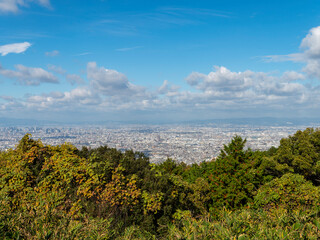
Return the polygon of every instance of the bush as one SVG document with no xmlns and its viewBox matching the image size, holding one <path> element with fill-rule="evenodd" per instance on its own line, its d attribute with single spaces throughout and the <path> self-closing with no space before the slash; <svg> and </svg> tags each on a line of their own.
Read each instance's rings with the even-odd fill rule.
<svg viewBox="0 0 320 240">
<path fill-rule="evenodd" d="M 259 189 L 257 194 L 254 198 L 254 203 L 255 207 L 260 208 L 268 209 L 277 208 L 281 208 L 289 210 L 309 210 L 319 205 L 320 192 L 318 187 L 313 186 L 311 182 L 305 180 L 303 176 L 296 174 L 289 173 L 279 178 L 273 179 L 272 181 L 264 185 Z"/>
</svg>

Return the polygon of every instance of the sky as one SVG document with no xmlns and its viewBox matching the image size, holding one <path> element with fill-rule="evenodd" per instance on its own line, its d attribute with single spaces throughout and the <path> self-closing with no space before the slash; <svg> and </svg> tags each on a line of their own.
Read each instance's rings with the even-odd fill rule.
<svg viewBox="0 0 320 240">
<path fill-rule="evenodd" d="M 0 0 L 0 117 L 51 120 L 63 122 L 96 121 L 135 121 L 139 122 L 166 121 L 188 121 L 228 118 L 267 117 L 288 118 L 320 118 L 320 5 L 318 0 L 260 0 L 213 0 L 209 1 L 167 0 L 142 1 L 116 0 Z"/>
</svg>

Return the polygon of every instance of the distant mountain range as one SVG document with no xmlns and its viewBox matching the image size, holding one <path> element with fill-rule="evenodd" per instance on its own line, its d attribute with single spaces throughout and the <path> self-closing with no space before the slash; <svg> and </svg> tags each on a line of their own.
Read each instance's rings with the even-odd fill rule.
<svg viewBox="0 0 320 240">
<path fill-rule="evenodd" d="M 238 125 L 242 125 L 273 126 L 287 126 L 304 125 L 308 125 L 312 126 L 320 124 L 320 119 L 316 118 L 295 118 L 297 119 L 289 118 L 279 118 L 267 117 L 264 117 L 260 118 L 238 118 L 220 119 L 216 119 L 200 121 L 192 121 L 189 123 L 200 124 L 219 124 L 217 125 L 223 124 Z"/>
<path fill-rule="evenodd" d="M 30 119 L 24 119 L 6 118 L 0 118 L 0 126 L 2 127 L 19 126 L 37 126 L 54 125 L 58 125 L 62 123 L 60 123 L 53 121 L 49 121 Z"/>
<path fill-rule="evenodd" d="M 151 125 L 155 124 L 158 125 L 167 124 L 198 125 L 220 125 L 224 124 L 237 125 L 243 125 L 266 126 L 291 126 L 302 125 L 311 127 L 320 125 L 320 119 L 316 118 L 279 118 L 266 117 L 262 118 L 236 118 L 216 119 L 200 120 L 196 121 L 170 122 L 149 122 L 127 121 L 119 122 L 121 121 L 91 121 L 67 122 L 51 121 L 43 120 L 27 119 L 5 118 L 0 118 L 0 127 L 27 126 L 96 126 L 117 126 L 129 124 L 142 124 Z"/>
</svg>

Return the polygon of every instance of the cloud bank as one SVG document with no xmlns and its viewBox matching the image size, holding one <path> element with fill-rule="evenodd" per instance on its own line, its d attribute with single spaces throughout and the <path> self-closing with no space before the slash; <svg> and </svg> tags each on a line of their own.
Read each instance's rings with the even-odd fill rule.
<svg viewBox="0 0 320 240">
<path fill-rule="evenodd" d="M 305 76 L 299 72 L 289 71 L 279 76 L 275 76 L 262 72 L 254 72 L 249 70 L 242 72 L 234 72 L 222 66 L 215 66 L 212 72 L 206 73 L 193 72 L 184 79 L 192 89 L 187 91 L 166 81 L 154 91 L 149 90 L 141 86 L 136 85 L 130 82 L 126 75 L 115 70 L 100 67 L 94 62 L 89 62 L 86 69 L 88 82 L 76 75 L 67 75 L 69 81 L 81 82 L 82 85 L 65 92 L 54 92 L 28 96 L 22 100 L 16 99 L 8 99 L 6 106 L 14 106 L 7 104 L 13 102 L 18 103 L 28 109 L 40 111 L 68 111 L 79 109 L 99 112 L 118 111 L 148 111 L 152 112 L 163 111 L 208 111 L 222 111 L 235 110 L 250 111 L 254 109 L 267 109 L 277 111 L 312 107 L 312 103 L 320 99 L 320 88 L 304 85 Z M 15 67 L 18 71 L 0 70 L 1 74 L 17 80 L 18 84 L 29 85 L 37 85 L 45 82 L 56 83 L 57 79 L 44 70 L 29 68 L 19 65 Z"/>
</svg>

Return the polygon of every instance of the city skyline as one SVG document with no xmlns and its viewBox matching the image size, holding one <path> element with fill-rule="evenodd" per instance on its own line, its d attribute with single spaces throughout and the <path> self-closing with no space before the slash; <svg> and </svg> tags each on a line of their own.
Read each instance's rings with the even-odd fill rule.
<svg viewBox="0 0 320 240">
<path fill-rule="evenodd" d="M 96 0 L 92 1 L 14 0 L 0 0 L 0 27 L 1 31 L 0 46 L 0 117 L 47 120 L 61 122 L 80 121 L 159 121 L 186 121 L 229 118 L 261 117 L 316 118 L 320 116 L 320 70 L 320 35 L 319 16 L 320 5 L 315 1 L 233 1 L 140 1 L 110 1 Z"/>
</svg>

